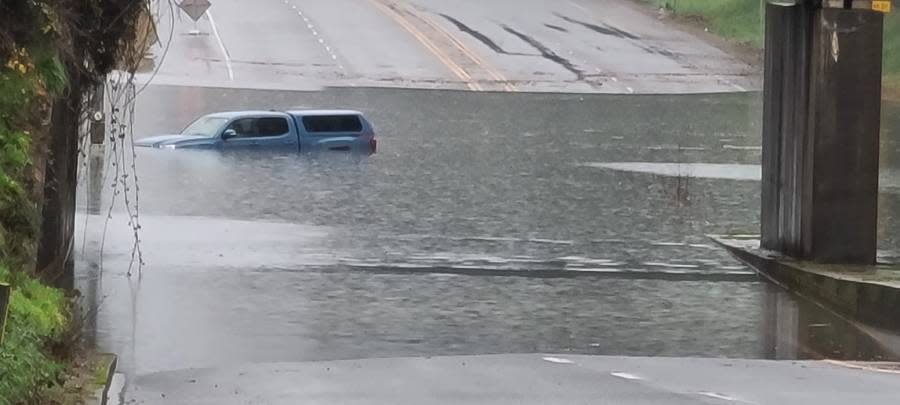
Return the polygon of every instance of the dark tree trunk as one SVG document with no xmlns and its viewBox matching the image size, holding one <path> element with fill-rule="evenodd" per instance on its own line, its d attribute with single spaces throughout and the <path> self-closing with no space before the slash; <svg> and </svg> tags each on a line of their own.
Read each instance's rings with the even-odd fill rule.
<svg viewBox="0 0 900 405">
<path fill-rule="evenodd" d="M 74 265 L 73 261 L 78 153 L 78 138 L 83 86 L 76 74 L 70 76 L 69 88 L 67 94 L 55 100 L 52 108 L 50 132 L 49 158 L 46 164 L 40 240 L 39 238 L 36 267 L 38 275 L 50 284 L 65 289 L 74 289 Z"/>
</svg>

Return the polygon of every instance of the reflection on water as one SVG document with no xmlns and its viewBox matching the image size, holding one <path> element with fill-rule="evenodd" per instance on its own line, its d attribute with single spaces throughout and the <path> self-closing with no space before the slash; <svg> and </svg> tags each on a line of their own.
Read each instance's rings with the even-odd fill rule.
<svg viewBox="0 0 900 405">
<path fill-rule="evenodd" d="M 140 282 L 107 272 L 102 288 L 105 298 L 102 310 L 93 323 L 99 347 L 122 354 L 122 370 L 136 374 L 173 369 L 244 363 L 380 357 L 532 352 L 622 355 L 795 359 L 818 358 L 898 360 L 895 340 L 879 340 L 813 304 L 799 300 L 764 282 L 609 278 L 585 276 L 541 278 L 481 275 L 473 276 L 425 272 L 368 272 L 340 266 L 312 266 L 300 269 L 276 268 L 232 268 L 170 265 L 146 274 Z"/>
<path fill-rule="evenodd" d="M 130 253 L 129 229 L 113 220 L 104 261 L 105 274 L 99 277 L 97 251 L 103 220 L 90 215 L 79 273 L 88 301 L 103 303 L 92 324 L 100 348 L 120 352 L 131 373 L 245 362 L 420 355 L 520 352 L 569 352 L 602 354 L 771 358 L 894 358 L 880 341 L 815 306 L 795 299 L 762 282 L 721 250 L 712 247 L 704 234 L 754 233 L 758 228 L 759 186 L 754 182 L 696 176 L 689 182 L 622 170 L 597 170 L 592 162 L 672 162 L 724 164 L 737 166 L 689 166 L 694 174 L 736 167 L 734 176 L 748 176 L 747 167 L 758 163 L 758 94 L 636 97 L 601 95 L 507 94 L 361 89 L 305 93 L 151 87 L 138 104 L 137 134 L 172 132 L 197 115 L 218 110 L 285 107 L 297 104 L 346 107 L 364 111 L 376 125 L 380 152 L 374 156 L 143 150 L 139 154 L 144 255 L 148 263 L 141 282 L 123 276 Z M 889 200 L 884 212 L 895 212 Z"/>
</svg>

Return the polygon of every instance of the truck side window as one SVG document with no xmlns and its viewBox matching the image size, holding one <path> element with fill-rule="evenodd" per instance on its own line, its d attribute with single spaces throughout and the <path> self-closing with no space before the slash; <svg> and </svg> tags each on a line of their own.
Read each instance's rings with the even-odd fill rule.
<svg viewBox="0 0 900 405">
<path fill-rule="evenodd" d="M 340 115 L 324 116 L 303 116 L 302 122 L 308 133 L 318 134 L 339 132 L 342 133 L 357 133 L 362 131 L 362 124 L 360 118 L 355 115 Z"/>
<path fill-rule="evenodd" d="M 259 136 L 257 130 L 257 118 L 244 118 L 236 120 L 229 125 L 228 129 L 232 129 L 236 132 L 237 136 L 242 138 L 253 137 Z"/>
<path fill-rule="evenodd" d="M 258 136 L 262 137 L 279 136 L 286 134 L 289 132 L 288 122 L 286 118 L 278 117 L 266 117 L 257 119 L 257 124 Z"/>
</svg>

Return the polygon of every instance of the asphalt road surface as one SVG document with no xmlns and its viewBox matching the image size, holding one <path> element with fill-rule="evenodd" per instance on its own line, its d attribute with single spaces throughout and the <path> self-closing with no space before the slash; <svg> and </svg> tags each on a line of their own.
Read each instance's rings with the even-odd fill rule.
<svg viewBox="0 0 900 405">
<path fill-rule="evenodd" d="M 834 405 L 855 403 L 888 404 L 896 401 L 898 372 L 895 368 L 840 363 L 749 361 L 743 360 L 605 357 L 558 355 L 494 355 L 426 358 L 405 358 L 239 366 L 213 370 L 192 370 L 140 377 L 135 401 L 145 404 L 283 404 L 310 403 L 343 404 L 607 404 L 785 404 Z"/>
<path fill-rule="evenodd" d="M 154 83 L 168 84 L 308 90 L 329 86 L 364 86 L 463 89 L 477 91 L 536 91 L 600 93 L 673 93 L 728 92 L 758 89 L 759 68 L 747 65 L 699 37 L 661 21 L 652 10 L 628 0 L 570 0 L 552 1 L 530 0 L 451 1 L 441 0 L 260 0 L 256 1 L 218 0 L 196 24 L 180 11 L 162 4 L 159 32 L 160 45 L 154 49 L 154 64 L 161 66 Z M 170 43 L 169 52 L 163 52 L 163 45 Z"/>
</svg>

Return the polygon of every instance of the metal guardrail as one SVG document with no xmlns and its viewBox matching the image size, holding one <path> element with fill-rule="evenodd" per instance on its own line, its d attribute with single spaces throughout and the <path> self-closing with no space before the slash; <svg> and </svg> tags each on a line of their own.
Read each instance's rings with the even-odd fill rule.
<svg viewBox="0 0 900 405">
<path fill-rule="evenodd" d="M 4 339 L 4 334 L 7 317 L 8 317 L 9 303 L 11 295 L 11 289 L 9 285 L 4 283 L 0 283 L 0 347 L 2 347 Z"/>
</svg>

